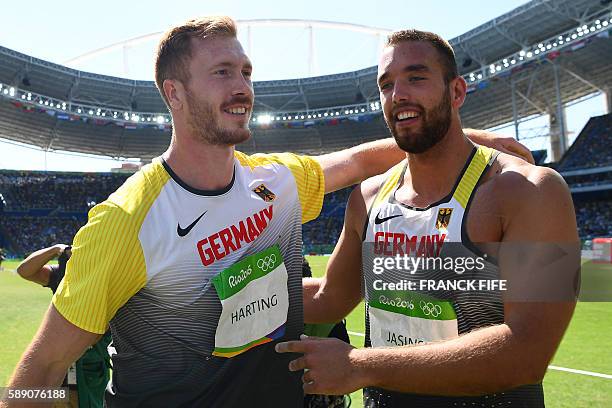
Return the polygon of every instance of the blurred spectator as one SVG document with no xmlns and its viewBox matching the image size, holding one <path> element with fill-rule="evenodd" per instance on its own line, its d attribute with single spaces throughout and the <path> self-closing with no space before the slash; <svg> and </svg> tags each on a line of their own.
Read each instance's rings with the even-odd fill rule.
<svg viewBox="0 0 612 408">
<path fill-rule="evenodd" d="M 590 239 L 594 237 L 612 237 L 612 201 L 606 200 L 600 201 L 575 202 L 576 213 L 579 236 L 583 239 Z"/>
</svg>

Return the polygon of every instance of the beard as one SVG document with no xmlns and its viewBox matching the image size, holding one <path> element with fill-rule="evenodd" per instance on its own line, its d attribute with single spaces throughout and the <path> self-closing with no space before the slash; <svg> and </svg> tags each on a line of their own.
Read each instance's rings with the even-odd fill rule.
<svg viewBox="0 0 612 408">
<path fill-rule="evenodd" d="M 189 115 L 188 124 L 192 131 L 201 140 L 211 145 L 226 146 L 232 146 L 243 142 L 249 139 L 251 135 L 247 120 L 243 128 L 232 129 L 222 128 L 216 115 L 212 104 L 198 99 L 188 89 L 186 91 Z M 237 103 L 251 104 L 249 99 L 244 96 L 237 96 L 227 103 L 226 105 Z"/>
<path fill-rule="evenodd" d="M 421 117 L 422 125 L 420 130 L 413 131 L 406 129 L 397 130 L 395 126 L 396 121 L 393 115 L 391 119 L 385 118 L 386 123 L 397 144 L 403 151 L 416 154 L 424 153 L 444 139 L 450 127 L 451 121 L 451 109 L 450 90 L 448 85 L 444 92 L 440 103 L 430 110 L 426 110 L 420 105 L 409 105 L 417 108 L 422 112 Z"/>
</svg>

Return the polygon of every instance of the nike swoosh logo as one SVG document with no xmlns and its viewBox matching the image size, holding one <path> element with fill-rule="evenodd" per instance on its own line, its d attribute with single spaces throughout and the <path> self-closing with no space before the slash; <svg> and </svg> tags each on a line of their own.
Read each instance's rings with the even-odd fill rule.
<svg viewBox="0 0 612 408">
<path fill-rule="evenodd" d="M 391 219 L 399 217 L 403 215 L 404 214 L 399 214 L 393 215 L 386 217 L 380 218 L 380 213 L 378 213 L 375 219 L 375 224 L 377 225 L 387 221 Z"/>
<path fill-rule="evenodd" d="M 206 213 L 207 211 L 203 212 L 198 218 L 185 228 L 181 228 L 180 224 L 177 224 L 177 234 L 181 237 L 183 237 L 187 235 L 191 230 Z"/>
</svg>

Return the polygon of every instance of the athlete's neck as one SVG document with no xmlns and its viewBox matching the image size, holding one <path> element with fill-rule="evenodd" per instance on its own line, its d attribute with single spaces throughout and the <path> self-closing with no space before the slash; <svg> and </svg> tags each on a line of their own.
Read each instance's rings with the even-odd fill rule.
<svg viewBox="0 0 612 408">
<path fill-rule="evenodd" d="M 178 177 L 185 183 L 191 187 L 200 190 L 219 190 L 228 186 L 233 178 L 234 146 L 209 145 L 192 137 L 184 136 L 178 137 L 174 133 L 170 145 L 162 157 Z"/>
<path fill-rule="evenodd" d="M 419 154 L 406 153 L 408 168 L 405 174 L 401 188 L 397 192 L 396 198 L 402 202 L 418 207 L 425 207 L 443 198 L 449 194 L 466 163 L 474 147 L 463 133 L 460 122 L 456 120 L 451 126 L 445 137 L 437 144 L 426 152 Z"/>
</svg>

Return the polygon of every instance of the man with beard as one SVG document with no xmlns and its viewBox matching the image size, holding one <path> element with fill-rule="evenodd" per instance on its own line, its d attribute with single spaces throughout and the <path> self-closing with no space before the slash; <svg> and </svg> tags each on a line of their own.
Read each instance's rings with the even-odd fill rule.
<svg viewBox="0 0 612 408">
<path fill-rule="evenodd" d="M 542 271 L 552 271 L 533 248 L 546 243 L 570 243 L 572 248 L 579 249 L 573 205 L 567 186 L 554 170 L 535 166 L 488 148 L 475 146 L 462 132 L 459 112 L 466 95 L 466 82 L 458 75 L 452 47 L 436 34 L 411 29 L 391 34 L 379 62 L 378 81 L 385 120 L 399 147 L 405 152 L 405 160 L 382 175 L 363 182 L 350 195 L 341 237 L 330 259 L 325 277 L 304 282 L 305 321 L 313 324 L 343 319 L 365 296 L 366 304 L 366 348 L 358 349 L 334 339 L 309 338 L 277 344 L 277 351 L 305 354 L 290 363 L 290 372 L 302 371 L 305 393 L 326 394 L 346 394 L 363 387 L 366 407 L 409 407 L 499 406 L 543 407 L 542 379 L 572 315 L 575 303 L 574 283 L 556 263 L 553 279 L 542 281 Z M 422 287 L 420 282 L 454 283 L 464 271 L 457 268 L 445 276 L 439 267 L 408 268 L 396 259 L 440 259 L 446 254 L 452 262 L 466 259 L 481 260 L 483 268 L 473 268 L 474 275 L 492 283 L 501 276 L 520 290 L 502 295 L 500 291 L 468 291 Z M 552 281 L 562 289 L 570 288 L 569 296 L 548 298 L 546 292 Z M 519 246 L 521 256 L 512 248 L 522 241 L 531 246 Z M 538 297 L 521 290 L 534 287 Z M 579 268 L 579 252 L 574 253 L 577 263 L 569 266 Z M 500 243 L 486 246 L 474 243 Z"/>
<path fill-rule="evenodd" d="M 168 31 L 159 44 L 155 68 L 156 84 L 173 117 L 173 136 L 167 152 L 130 178 L 104 202 L 90 210 L 88 224 L 77 233 L 65 277 L 36 336 L 20 362 L 10 386 L 19 388 L 58 384 L 67 367 L 110 326 L 112 334 L 112 380 L 107 389 L 106 404 L 111 407 L 201 406 L 212 407 L 292 407 L 304 404 L 299 372 L 288 375 L 285 368 L 292 357 L 275 354 L 273 345 L 280 340 L 297 339 L 303 329 L 301 259 L 301 224 L 318 216 L 325 194 L 384 171 L 402 156 L 391 141 L 382 141 L 314 158 L 286 153 L 248 156 L 234 150 L 233 146 L 250 138 L 248 124 L 253 105 L 252 66 L 236 37 L 236 26 L 229 17 L 212 17 L 189 21 Z"/>
</svg>

